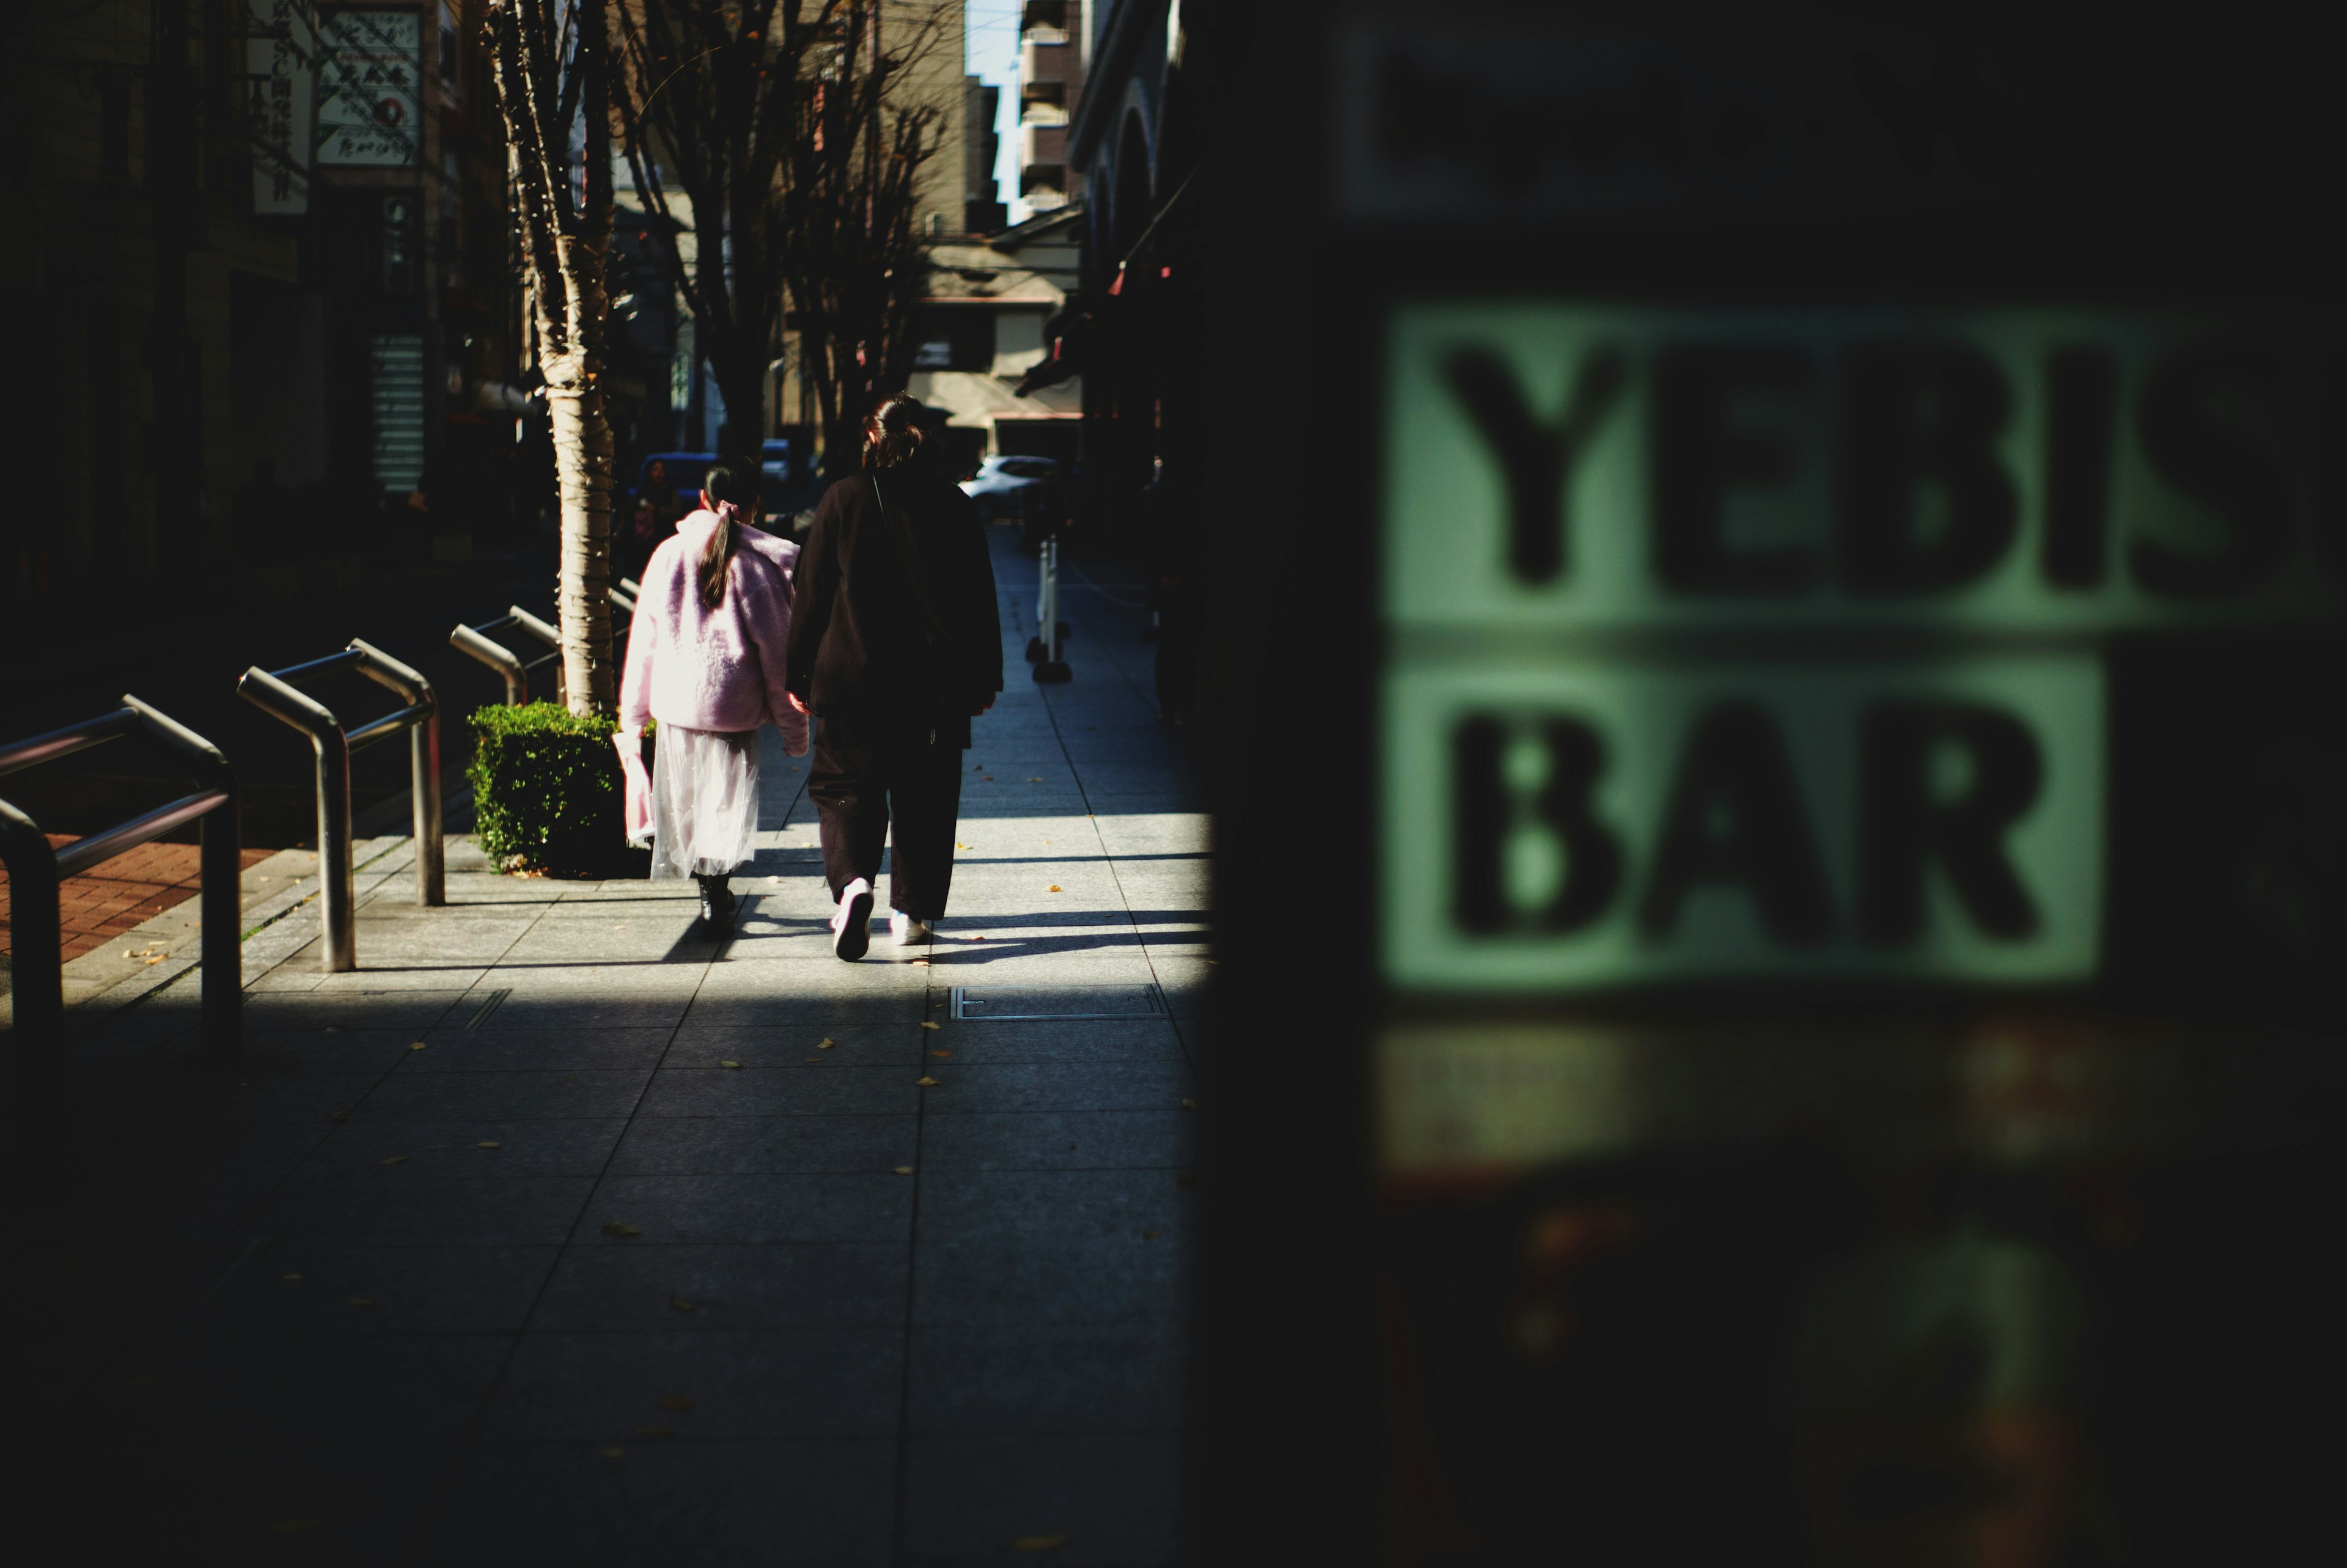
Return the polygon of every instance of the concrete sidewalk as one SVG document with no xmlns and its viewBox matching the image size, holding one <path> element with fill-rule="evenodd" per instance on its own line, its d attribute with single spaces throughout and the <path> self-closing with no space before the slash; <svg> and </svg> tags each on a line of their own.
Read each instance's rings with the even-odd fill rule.
<svg viewBox="0 0 2347 1568">
<path fill-rule="evenodd" d="M 69 1455 L 52 1494 L 128 1544 L 241 1561 L 949 1563 L 1020 1561 L 1144 1565 L 1174 1560 L 1194 1132 L 1192 1066 L 1206 974 L 1207 836 L 1179 753 L 1157 725 L 1131 590 L 1063 592 L 1075 683 L 1038 688 L 1019 656 L 1032 628 L 1033 564 L 999 549 L 1010 686 L 969 753 L 952 912 L 931 946 L 892 948 L 882 918 L 865 962 L 833 959 L 804 764 L 763 753 L 763 845 L 730 939 L 698 933 L 690 886 L 500 878 L 466 841 L 451 844 L 448 908 L 416 908 L 397 853 L 379 857 L 360 919 L 359 973 L 322 977 L 293 914 L 249 948 L 246 1059 L 225 1077 L 194 1063 L 194 976 L 106 1020 L 44 1090 L 14 1093 L 37 1150 L 30 1209 L 40 1388 Z"/>
</svg>

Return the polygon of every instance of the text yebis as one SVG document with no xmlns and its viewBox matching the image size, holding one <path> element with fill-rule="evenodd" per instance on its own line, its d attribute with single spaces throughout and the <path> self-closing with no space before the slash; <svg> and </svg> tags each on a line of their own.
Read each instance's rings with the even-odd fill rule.
<svg viewBox="0 0 2347 1568">
<path fill-rule="evenodd" d="M 1942 330 L 1885 320 L 1737 317 L 1705 323 L 1663 312 L 1457 310 L 1409 323 L 1399 347 L 1407 403 L 1433 430 L 1399 428 L 1390 506 L 1445 513 L 1440 531 L 1471 549 L 1488 589 L 1551 600 L 1569 613 L 1635 616 L 1639 600 L 1818 604 L 1819 598 L 1923 605 L 2022 591 L 2017 618 L 2067 620 L 2100 603 L 2198 611 L 2281 591 L 2290 579 L 2333 603 L 2346 565 L 2336 433 L 2345 386 L 2322 356 L 2260 337 L 2057 319 L 1985 317 Z M 1466 568 L 1417 559 L 1404 537 L 1393 607 L 1403 621 L 1459 620 Z M 1394 514 L 1397 529 L 1424 538 L 1435 518 Z"/>
</svg>

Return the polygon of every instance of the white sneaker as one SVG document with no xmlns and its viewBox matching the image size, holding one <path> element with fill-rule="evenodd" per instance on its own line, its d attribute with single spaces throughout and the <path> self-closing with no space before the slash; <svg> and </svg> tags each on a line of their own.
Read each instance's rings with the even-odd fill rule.
<svg viewBox="0 0 2347 1568">
<path fill-rule="evenodd" d="M 835 957 L 845 960 L 860 959 L 867 950 L 869 939 L 869 921 L 874 901 L 874 891 L 869 882 L 860 877 L 851 881 L 842 891 L 832 922 Z"/>
<path fill-rule="evenodd" d="M 893 911 L 891 917 L 890 927 L 893 943 L 897 946 L 912 946 L 931 940 L 933 928 L 929 922 L 910 916 L 904 911 Z"/>
</svg>

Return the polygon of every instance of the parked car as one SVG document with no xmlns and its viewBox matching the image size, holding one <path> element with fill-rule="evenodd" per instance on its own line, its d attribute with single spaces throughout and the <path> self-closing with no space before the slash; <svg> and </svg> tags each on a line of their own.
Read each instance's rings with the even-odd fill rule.
<svg viewBox="0 0 2347 1568">
<path fill-rule="evenodd" d="M 991 520 L 998 518 L 1034 518 L 1038 511 L 1056 500 L 1061 489 L 1061 469 L 1056 459 L 1030 455 L 1014 454 L 984 457 L 976 475 L 961 482 L 960 488 L 974 500 L 981 517 Z"/>
<path fill-rule="evenodd" d="M 790 487 L 797 478 L 793 443 L 786 439 L 769 439 L 762 444 L 761 463 L 765 492 L 769 495 L 777 495 Z"/>
<path fill-rule="evenodd" d="M 668 484 L 690 505 L 697 507 L 702 478 L 708 468 L 719 459 L 717 454 L 706 452 L 661 452 L 646 455 L 640 465 L 636 485 L 630 496 L 640 495 L 647 483 L 651 465 L 656 462 L 664 465 Z"/>
</svg>

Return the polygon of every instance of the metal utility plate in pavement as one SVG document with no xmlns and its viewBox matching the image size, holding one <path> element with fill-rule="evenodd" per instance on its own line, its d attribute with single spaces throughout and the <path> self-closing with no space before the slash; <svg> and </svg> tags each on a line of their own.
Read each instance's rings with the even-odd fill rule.
<svg viewBox="0 0 2347 1568">
<path fill-rule="evenodd" d="M 1169 1013 L 1157 984 L 1080 988 L 952 987 L 949 1016 L 956 1020 L 981 1021 L 1108 1020 L 1165 1017 Z"/>
</svg>

